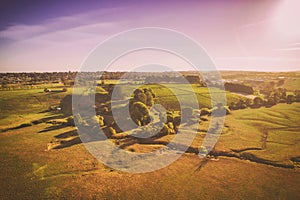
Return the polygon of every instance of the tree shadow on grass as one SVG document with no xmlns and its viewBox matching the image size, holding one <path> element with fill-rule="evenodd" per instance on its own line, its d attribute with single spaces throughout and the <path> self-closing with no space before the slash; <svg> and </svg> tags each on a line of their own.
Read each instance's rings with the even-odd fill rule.
<svg viewBox="0 0 300 200">
<path fill-rule="evenodd" d="M 53 148 L 54 149 L 61 149 L 73 146 L 78 144 L 83 143 L 81 139 L 78 134 L 77 130 L 70 130 L 72 131 L 67 131 L 58 135 L 54 136 L 59 141 L 59 145 Z M 99 135 L 98 135 L 95 133 L 92 133 L 88 134 L 83 134 L 80 136 L 84 138 L 84 143 L 107 140 L 107 137 Z"/>
<path fill-rule="evenodd" d="M 75 145 L 82 143 L 81 139 L 79 137 L 75 137 L 77 138 L 74 138 L 70 140 L 64 141 L 64 140 L 59 143 L 61 144 L 53 148 L 56 149 L 60 149 L 69 147 Z"/>
<path fill-rule="evenodd" d="M 76 130 L 70 130 L 72 131 L 68 131 L 55 136 L 54 137 L 58 139 L 64 139 L 75 136 L 78 136 L 78 134 Z"/>
<path fill-rule="evenodd" d="M 59 124 L 57 125 L 53 125 L 44 129 L 44 130 L 39 131 L 38 133 L 42 133 L 56 130 L 67 127 L 67 125 L 65 124 Z"/>
<path fill-rule="evenodd" d="M 62 119 L 66 117 L 61 114 L 56 114 L 58 115 L 48 116 L 50 117 L 46 117 L 39 119 L 42 120 L 44 122 L 46 122 L 50 120 L 53 120 Z"/>
<path fill-rule="evenodd" d="M 44 110 L 37 113 L 41 114 L 44 113 L 48 113 L 50 111 L 48 110 Z"/>
</svg>

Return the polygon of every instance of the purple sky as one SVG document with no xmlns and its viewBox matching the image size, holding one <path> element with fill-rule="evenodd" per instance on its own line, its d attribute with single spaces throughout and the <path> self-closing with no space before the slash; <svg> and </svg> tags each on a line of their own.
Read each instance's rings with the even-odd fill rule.
<svg viewBox="0 0 300 200">
<path fill-rule="evenodd" d="M 0 71 L 59 71 L 78 70 L 80 65 L 92 49 L 101 42 L 111 36 L 125 30 L 142 27 L 159 27 L 172 29 L 186 34 L 202 45 L 215 62 L 219 70 L 248 70 L 271 71 L 283 71 L 300 70 L 300 26 L 299 22 L 300 16 L 300 1 L 296 0 L 241 0 L 163 1 L 83 1 L 74 0 L 62 1 L 43 1 L 31 0 L 27 1 L 5 0 L 0 3 Z M 118 70 L 124 70 L 129 61 L 127 60 L 122 67 L 122 62 L 118 62 Z M 179 69 L 187 69 L 182 64 Z M 155 56 L 151 55 L 153 59 L 155 60 Z"/>
</svg>

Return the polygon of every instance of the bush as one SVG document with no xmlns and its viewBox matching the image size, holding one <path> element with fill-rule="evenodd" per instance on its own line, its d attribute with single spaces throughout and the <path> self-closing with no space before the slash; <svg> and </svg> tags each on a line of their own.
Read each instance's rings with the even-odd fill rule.
<svg viewBox="0 0 300 200">
<path fill-rule="evenodd" d="M 169 133 L 167 134 L 175 134 L 176 133 L 175 130 L 174 124 L 172 122 L 168 122 L 167 125 L 169 129 Z"/>
<path fill-rule="evenodd" d="M 174 118 L 173 113 L 169 112 L 167 112 L 167 122 L 173 122 Z"/>
<path fill-rule="evenodd" d="M 239 100 L 235 105 L 233 108 L 236 109 L 244 109 L 248 107 L 246 101 L 242 100 Z"/>
<path fill-rule="evenodd" d="M 295 90 L 294 95 L 295 93 L 295 102 L 300 102 L 300 90 Z"/>
<path fill-rule="evenodd" d="M 171 131 L 167 124 L 164 124 L 163 127 L 160 132 L 159 136 L 163 136 L 167 135 L 171 133 Z"/>
<path fill-rule="evenodd" d="M 101 127 L 105 126 L 104 125 L 104 117 L 99 115 L 97 115 L 98 119 L 98 122 Z"/>
<path fill-rule="evenodd" d="M 210 109 L 206 108 L 202 108 L 200 112 L 200 116 L 211 115 L 211 113 Z"/>
<path fill-rule="evenodd" d="M 111 138 L 113 136 L 117 135 L 116 130 L 112 127 L 107 127 L 103 129 L 103 131 L 107 138 Z"/>
<path fill-rule="evenodd" d="M 286 101 L 287 104 L 291 104 L 291 103 L 295 102 L 295 95 L 288 95 Z"/>
<path fill-rule="evenodd" d="M 175 118 L 174 116 L 173 123 L 175 127 L 180 126 L 181 122 L 181 117 L 180 116 L 176 116 Z"/>
<path fill-rule="evenodd" d="M 275 105 L 276 105 L 276 101 L 272 98 L 271 98 L 267 99 L 267 100 L 265 104 L 265 107 L 271 107 Z"/>
<path fill-rule="evenodd" d="M 260 97 L 255 97 L 253 100 L 253 106 L 258 108 L 259 107 L 264 106 L 265 102 L 264 104 L 264 100 Z"/>
<path fill-rule="evenodd" d="M 110 127 L 109 128 L 109 132 L 111 135 L 115 135 L 116 134 L 116 130 L 114 128 Z"/>
<path fill-rule="evenodd" d="M 66 124 L 69 126 L 75 126 L 74 118 L 75 117 L 71 116 L 67 118 L 67 120 Z"/>
<path fill-rule="evenodd" d="M 217 106 L 219 107 L 214 107 L 212 110 L 212 114 L 216 116 L 223 116 L 223 114 L 227 115 L 231 113 L 231 112 L 228 106 Z"/>
</svg>

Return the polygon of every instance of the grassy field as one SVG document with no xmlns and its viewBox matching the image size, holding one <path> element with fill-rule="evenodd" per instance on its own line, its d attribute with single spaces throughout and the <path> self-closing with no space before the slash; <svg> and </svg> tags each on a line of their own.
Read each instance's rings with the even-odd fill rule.
<svg viewBox="0 0 300 200">
<path fill-rule="evenodd" d="M 189 85 L 185 84 L 165 83 L 160 85 L 156 84 L 148 84 L 142 87 L 151 88 L 158 98 L 156 99 L 156 103 L 162 104 L 166 109 L 180 110 L 179 106 L 176 102 L 181 101 L 180 103 L 187 106 L 194 105 L 193 98 L 191 95 L 195 95 L 198 101 L 199 108 L 212 108 L 211 102 L 211 98 L 210 93 L 215 93 L 216 96 L 223 93 L 223 91 L 217 88 L 213 88 L 209 89 L 205 87 L 200 87 L 199 84 L 193 84 Z M 233 102 L 237 102 L 241 99 L 245 99 L 245 98 L 235 94 L 228 92 L 226 92 L 227 105 L 229 105 Z M 129 91 L 132 92 L 134 88 L 139 87 L 135 85 L 125 85 L 121 86 L 124 93 L 129 94 Z"/>
<path fill-rule="evenodd" d="M 85 148 L 80 142 L 74 127 L 62 125 L 58 122 L 65 120 L 63 116 L 58 113 L 44 112 L 50 105 L 58 105 L 61 99 L 71 92 L 63 93 L 45 93 L 40 89 L 33 90 L 1 91 L 0 99 L 1 103 L 0 129 L 7 131 L 0 132 L 0 186 L 0 199 L 299 199 L 300 172 L 299 168 L 300 148 L 300 134 L 299 121 L 300 103 L 280 104 L 270 108 L 249 109 L 233 111 L 226 119 L 222 134 L 210 158 L 202 159 L 191 150 L 186 153 L 170 166 L 154 172 L 141 174 L 132 174 L 116 171 L 98 162 Z M 192 147 L 195 151 L 199 148 L 208 127 L 209 121 L 203 121 L 199 126 L 198 133 Z M 150 145 L 136 143 L 125 148 L 139 152 L 148 151 L 163 146 L 159 143 Z M 203 98 L 207 95 L 207 90 L 193 86 L 194 90 Z M 40 118 L 44 122 L 24 127 L 18 127 L 20 124 L 29 123 Z M 63 140 L 65 145 L 55 149 L 49 149 L 49 145 Z M 164 95 L 169 99 L 166 89 L 153 88 L 157 95 Z M 183 87 L 173 87 L 183 94 L 186 92 Z M 162 143 L 169 140 L 169 135 L 159 139 Z M 226 95 L 234 99 L 239 97 Z M 13 130 L 7 128 L 17 127 Z"/>
</svg>

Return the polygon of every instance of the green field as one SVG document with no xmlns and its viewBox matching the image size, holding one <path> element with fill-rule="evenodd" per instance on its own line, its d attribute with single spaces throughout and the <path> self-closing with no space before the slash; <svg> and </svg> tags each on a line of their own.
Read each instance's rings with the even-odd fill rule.
<svg viewBox="0 0 300 200">
<path fill-rule="evenodd" d="M 156 98 L 156 103 L 162 104 L 166 109 L 180 110 L 179 105 L 173 103 L 181 100 L 180 103 L 187 106 L 194 104 L 193 99 L 191 96 L 195 95 L 198 101 L 199 108 L 212 108 L 211 101 L 211 97 L 210 93 L 214 93 L 217 97 L 218 94 L 224 94 L 224 92 L 217 88 L 211 88 L 210 90 L 206 87 L 200 87 L 199 84 L 189 84 L 191 85 L 184 84 L 167 83 L 163 84 L 147 84 L 141 88 L 151 88 L 154 92 L 158 98 Z M 241 99 L 245 99 L 245 98 L 235 94 L 226 91 L 225 94 L 227 101 L 227 105 L 229 105 L 233 102 L 237 102 Z M 136 85 L 130 85 L 126 84 L 120 86 L 124 92 L 124 93 L 129 94 L 136 88 L 140 86 Z M 176 98 L 179 97 L 180 99 Z"/>
<path fill-rule="evenodd" d="M 210 120 L 200 122 L 198 133 L 190 149 L 178 160 L 169 166 L 160 170 L 143 174 L 132 174 L 120 172 L 105 166 L 90 155 L 78 138 L 75 128 L 61 124 L 66 120 L 63 114 L 47 112 L 48 107 L 58 105 L 62 98 L 71 93 L 71 89 L 66 93 L 44 93 L 42 89 L 31 89 L 33 90 L 0 91 L 0 106 L 1 110 L 0 125 L 0 168 L 1 172 L 0 185 L 0 199 L 206 199 L 300 199 L 299 191 L 300 179 L 299 163 L 300 153 L 299 103 L 287 104 L 279 104 L 270 108 L 248 109 L 234 111 L 226 117 L 225 126 L 218 142 L 208 158 L 200 159 L 197 154 L 197 150 L 200 146 L 207 131 Z M 124 148 L 136 152 L 147 152 L 161 147 L 172 138 L 168 135 L 159 139 L 153 144 L 133 143 Z M 174 98 L 167 89 L 151 85 L 158 98 L 157 103 L 174 102 Z M 209 107 L 210 101 L 207 89 L 193 85 L 193 89 L 200 100 L 199 105 Z M 184 96 L 189 94 L 184 85 L 177 86 L 173 84 L 168 86 Z M 240 97 L 233 94 L 227 93 L 228 101 L 237 101 Z M 51 145 L 61 143 L 60 148 L 52 149 Z M 126 144 L 127 140 L 119 140 L 119 145 Z M 26 127 L 18 126 L 23 124 L 31 124 Z M 37 125 L 31 122 L 41 120 Z"/>
</svg>

